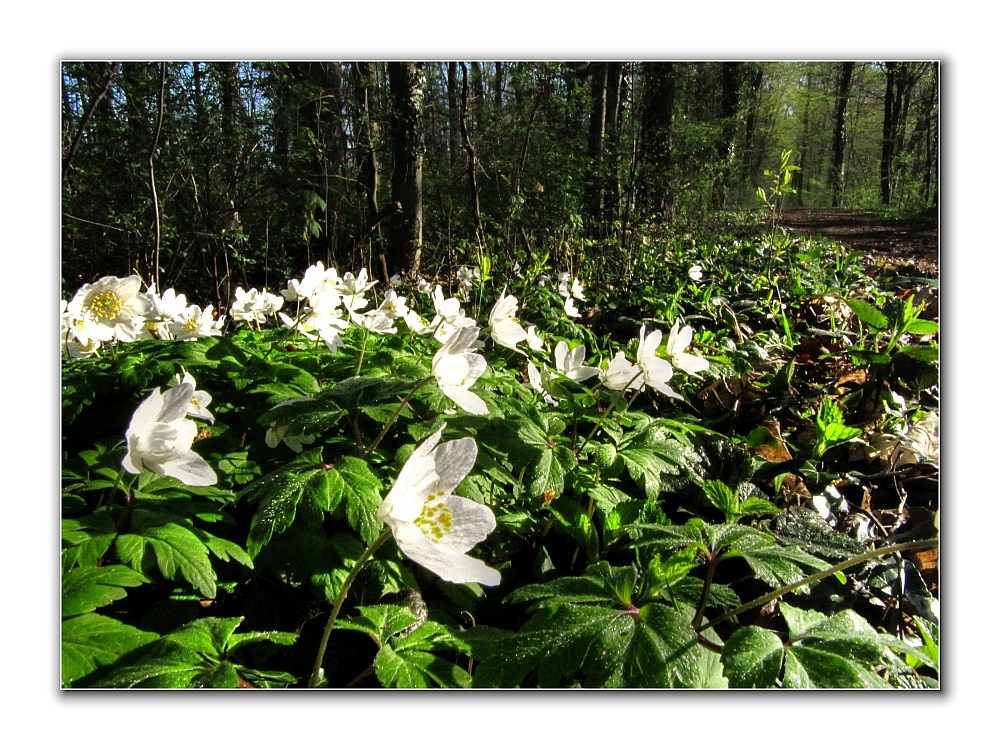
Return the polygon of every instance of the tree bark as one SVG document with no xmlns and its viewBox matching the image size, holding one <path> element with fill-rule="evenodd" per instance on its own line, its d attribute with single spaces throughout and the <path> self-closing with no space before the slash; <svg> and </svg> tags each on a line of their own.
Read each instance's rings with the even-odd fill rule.
<svg viewBox="0 0 1000 750">
<path fill-rule="evenodd" d="M 886 85 L 884 97 L 883 114 L 882 147 L 880 163 L 880 183 L 881 203 L 889 206 L 891 199 L 891 172 L 894 153 L 896 113 L 895 111 L 898 62 L 886 62 Z"/>
<path fill-rule="evenodd" d="M 422 106 L 422 89 L 420 77 L 420 62 L 389 62 L 388 67 L 390 91 L 393 102 L 393 114 L 391 131 L 394 162 L 392 177 L 392 199 L 399 202 L 402 209 L 391 224 L 390 240 L 386 262 L 389 275 L 399 272 L 414 276 L 419 272 L 422 241 L 422 151 L 420 117 Z"/>
<path fill-rule="evenodd" d="M 479 192 L 476 173 L 476 154 L 469 135 L 468 124 L 468 71 L 464 61 L 461 65 L 462 71 L 462 81 L 460 123 L 462 139 L 468 158 L 468 174 L 470 197 L 470 206 L 473 217 L 477 240 L 481 245 L 484 241 L 481 218 Z"/>
<path fill-rule="evenodd" d="M 591 110 L 589 127 L 588 148 L 589 167 L 585 189 L 584 202 L 584 213 L 591 225 L 591 236 L 596 235 L 594 224 L 599 223 L 601 216 L 601 194 L 603 183 L 603 158 L 607 108 L 608 72 L 608 62 L 592 63 L 591 70 Z"/>
<path fill-rule="evenodd" d="M 854 62 L 841 62 L 835 111 L 834 126 L 832 145 L 832 159 L 830 171 L 830 182 L 832 195 L 830 204 L 835 208 L 841 205 L 844 187 L 845 171 L 846 121 L 846 113 Z"/>
<path fill-rule="evenodd" d="M 671 145 L 671 133 L 676 91 L 675 63 L 669 62 L 643 63 L 645 86 L 640 125 L 641 154 L 640 159 L 642 164 L 638 196 L 639 203 L 646 210 L 659 213 L 666 217 L 672 216 L 674 208 L 673 186 L 670 174 L 672 160 Z"/>
</svg>

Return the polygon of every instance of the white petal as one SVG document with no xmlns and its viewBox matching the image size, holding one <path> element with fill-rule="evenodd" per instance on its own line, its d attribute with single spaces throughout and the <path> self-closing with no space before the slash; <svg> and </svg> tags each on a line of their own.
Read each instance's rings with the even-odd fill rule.
<svg viewBox="0 0 1000 750">
<path fill-rule="evenodd" d="M 462 387 L 445 385 L 439 387 L 444 394 L 464 410 L 477 415 L 487 415 L 489 411 L 488 407 L 484 401 L 477 395 Z"/>
<path fill-rule="evenodd" d="M 489 586 L 498 585 L 501 580 L 500 573 L 488 567 L 481 561 L 446 547 L 432 543 L 416 526 L 406 526 L 396 537 L 397 545 L 406 556 L 445 580 L 454 583 L 478 583 Z"/>
</svg>

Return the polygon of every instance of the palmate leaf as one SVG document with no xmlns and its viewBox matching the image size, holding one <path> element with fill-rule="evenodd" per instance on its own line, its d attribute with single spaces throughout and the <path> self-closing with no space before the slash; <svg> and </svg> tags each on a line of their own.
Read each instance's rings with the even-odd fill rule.
<svg viewBox="0 0 1000 750">
<path fill-rule="evenodd" d="M 133 587 L 148 582 L 146 576 L 128 567 L 121 565 L 109 565 L 98 568 L 92 567 L 74 568 L 63 573 L 62 580 L 62 617 L 68 617 L 91 612 L 114 601 L 124 598 L 127 593 L 125 587 Z"/>
<path fill-rule="evenodd" d="M 731 635 L 723 650 L 722 659 L 726 676 L 731 687 L 842 688 L 885 688 L 889 685 L 875 673 L 874 667 L 886 663 L 888 656 L 882 637 L 854 611 L 845 610 L 828 617 L 821 613 L 799 609 L 783 602 L 780 608 L 788 626 L 788 639 L 784 642 L 776 633 L 756 626 L 742 627 Z"/>
<path fill-rule="evenodd" d="M 157 639 L 157 634 L 143 631 L 106 616 L 91 612 L 64 620 L 62 624 L 61 667 L 61 678 L 63 686 L 68 686 L 101 666 L 113 663 L 125 654 Z"/>
<path fill-rule="evenodd" d="M 103 557 L 114 541 L 117 531 L 114 520 L 110 513 L 101 512 L 79 519 L 64 518 L 62 522 L 62 566 L 64 571 L 77 566 L 88 567 L 94 566 L 99 559 Z"/>
<path fill-rule="evenodd" d="M 748 563 L 757 577 L 776 588 L 796 581 L 804 577 L 803 566 L 819 570 L 829 567 L 827 562 L 793 547 L 781 546 L 772 536 L 748 529 L 749 533 L 745 533 L 731 540 L 725 552 L 721 555 L 722 559 L 740 557 Z M 803 586 L 801 590 L 806 593 L 809 587 Z"/>
<path fill-rule="evenodd" d="M 344 480 L 343 494 L 348 522 L 355 531 L 359 533 L 367 544 L 371 544 L 382 532 L 384 525 L 377 512 L 382 501 L 381 492 L 381 483 L 364 459 L 346 456 L 341 459 L 338 468 Z"/>
<path fill-rule="evenodd" d="M 245 490 L 247 497 L 259 507 L 253 517 L 247 545 L 247 550 L 251 558 L 255 558 L 263 547 L 275 536 L 284 533 L 295 520 L 300 505 L 305 498 L 316 511 L 336 511 L 345 495 L 349 500 L 353 495 L 347 492 L 347 479 L 335 468 L 327 464 L 293 464 L 263 477 Z"/>
<path fill-rule="evenodd" d="M 147 572 L 152 565 L 146 553 L 151 551 L 157 568 L 166 579 L 175 580 L 178 574 L 205 598 L 214 599 L 216 595 L 216 577 L 209 558 L 209 549 L 195 533 L 187 528 L 174 523 L 168 523 L 160 526 L 134 528 L 132 533 L 120 535 L 115 544 L 120 559 L 128 565 L 138 571 Z"/>
<path fill-rule="evenodd" d="M 507 599 L 512 602 L 533 600 L 531 620 L 517 633 L 506 633 L 488 628 L 476 628 L 464 635 L 473 646 L 473 656 L 481 660 L 472 679 L 474 687 L 528 686 L 533 683 L 540 687 L 566 686 L 578 683 L 586 687 L 658 687 L 693 684 L 697 678 L 698 641 L 689 619 L 665 604 L 655 602 L 636 607 L 630 604 L 638 576 L 633 568 L 613 568 L 604 561 L 589 568 L 585 576 L 559 579 L 548 584 L 534 584 L 518 590 Z"/>
<path fill-rule="evenodd" d="M 290 633 L 263 632 L 234 636 L 234 632 L 244 618 L 214 618 L 210 617 L 191 622 L 162 637 L 128 653 L 113 663 L 81 681 L 81 686 L 91 687 L 138 688 L 193 688 L 198 687 L 235 688 L 240 686 L 241 677 L 253 683 L 259 674 L 233 661 L 233 653 L 237 648 L 250 642 L 267 642 L 279 645 L 291 645 L 297 637 Z M 269 675 L 268 679 L 273 680 L 275 675 Z"/>
</svg>

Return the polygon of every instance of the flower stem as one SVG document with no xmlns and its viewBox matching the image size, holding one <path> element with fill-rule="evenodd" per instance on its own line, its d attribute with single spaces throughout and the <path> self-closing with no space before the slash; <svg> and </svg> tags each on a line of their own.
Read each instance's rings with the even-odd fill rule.
<svg viewBox="0 0 1000 750">
<path fill-rule="evenodd" d="M 401 401 L 399 405 L 375 440 L 366 452 L 365 457 L 370 456 L 386 435 L 409 400 L 419 388 L 432 380 L 435 376 L 431 375 L 424 378 L 417 382 L 407 395 Z"/>
<path fill-rule="evenodd" d="M 593 438 L 597 431 L 603 423 L 608 414 L 612 412 L 614 408 L 623 397 L 629 386 L 642 376 L 641 370 L 618 392 L 613 400 L 601 415 L 598 421 L 576 450 L 577 455 L 581 452 L 584 446 Z"/>
<path fill-rule="evenodd" d="M 334 604 L 324 630 L 317 653 L 313 669 L 307 687 L 313 688 L 318 684 L 325 654 L 329 639 L 349 590 L 363 566 L 379 547 L 392 537 L 392 530 L 386 530 L 365 550 L 355 563 L 346 578 L 337 599 Z"/>
<path fill-rule="evenodd" d="M 364 330 L 358 362 L 356 367 L 355 376 L 359 376 L 362 368 L 362 366 L 366 351 L 366 346 L 369 333 L 367 328 Z"/>
<path fill-rule="evenodd" d="M 872 559 L 904 551 L 924 549 L 938 546 L 938 539 L 927 539 L 925 540 L 916 540 L 874 550 L 852 558 L 819 572 L 787 585 L 722 614 L 703 625 L 695 625 L 696 631 L 701 632 L 751 609 L 761 606 L 790 592 L 804 585 L 809 585 L 829 576 Z"/>
</svg>

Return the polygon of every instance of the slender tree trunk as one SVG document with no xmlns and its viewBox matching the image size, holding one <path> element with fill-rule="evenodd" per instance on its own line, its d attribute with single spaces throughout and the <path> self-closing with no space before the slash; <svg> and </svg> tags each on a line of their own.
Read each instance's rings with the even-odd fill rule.
<svg viewBox="0 0 1000 750">
<path fill-rule="evenodd" d="M 880 181 L 881 203 L 889 206 L 891 199 L 891 172 L 892 166 L 896 116 L 894 109 L 895 105 L 896 82 L 898 66 L 897 62 L 886 62 L 886 87 L 883 101 L 884 105 L 882 139 L 882 149 L 880 163 Z"/>
<path fill-rule="evenodd" d="M 447 90 L 449 122 L 449 156 L 451 164 L 455 166 L 459 155 L 461 132 L 461 117 L 459 101 L 458 62 L 450 61 L 447 68 Z"/>
<path fill-rule="evenodd" d="M 608 62 L 592 63 L 591 72 L 591 109 L 588 144 L 589 169 L 585 188 L 584 205 L 585 214 L 591 224 L 591 235 L 596 237 L 596 225 L 601 219 L 601 190 L 604 183 L 603 174 L 603 159 L 607 103 Z"/>
<path fill-rule="evenodd" d="M 462 71 L 461 103 L 460 122 L 462 140 L 468 157 L 468 175 L 470 198 L 470 206 L 473 217 L 477 240 L 481 246 L 484 240 L 482 228 L 479 193 L 476 171 L 476 154 L 469 135 L 468 124 L 468 71 L 464 61 L 461 65 Z"/>
<path fill-rule="evenodd" d="M 357 151 L 358 184 L 365 203 L 365 215 L 363 221 L 363 228 L 359 236 L 366 234 L 369 229 L 374 229 L 372 222 L 378 211 L 378 165 L 375 147 L 377 136 L 377 124 L 372 114 L 371 101 L 371 93 L 375 83 L 375 73 L 371 62 L 357 62 L 353 64 L 355 98 L 357 105 L 357 111 L 355 127 L 358 134 Z"/>
<path fill-rule="evenodd" d="M 609 226 L 619 218 L 621 189 L 619 167 L 620 130 L 619 125 L 620 91 L 623 64 L 619 62 L 608 62 L 606 109 L 605 117 L 606 145 L 604 152 L 604 172 L 605 180 L 603 202 L 603 222 Z"/>
<path fill-rule="evenodd" d="M 716 148 L 717 172 L 713 181 L 712 194 L 712 206 L 721 209 L 725 204 L 735 156 L 737 125 L 736 117 L 739 106 L 740 87 L 743 75 L 743 67 L 747 63 L 735 62 L 723 62 L 719 114 L 721 126 Z"/>
<path fill-rule="evenodd" d="M 832 147 L 833 153 L 830 172 L 830 183 L 832 191 L 831 205 L 838 208 L 841 204 L 844 187 L 845 172 L 844 168 L 846 139 L 846 113 L 854 62 L 842 62 L 838 83 L 838 91 L 835 109 L 835 117 Z"/>
<path fill-rule="evenodd" d="M 676 92 L 675 63 L 669 62 L 643 63 L 642 69 L 645 75 L 645 87 L 641 115 L 640 132 L 641 170 L 637 201 L 646 209 L 668 217 L 672 216 L 674 208 L 673 184 L 670 175 L 672 160 L 671 146 L 672 124 Z"/>
<path fill-rule="evenodd" d="M 386 258 L 387 269 L 390 275 L 399 272 L 414 276 L 419 272 L 422 241 L 422 151 L 420 121 L 422 102 L 422 89 L 420 77 L 420 62 L 389 62 L 388 67 L 390 90 L 393 102 L 392 139 L 394 161 L 392 179 L 393 199 L 399 203 L 401 208 L 391 225 L 389 251 Z"/>
</svg>

